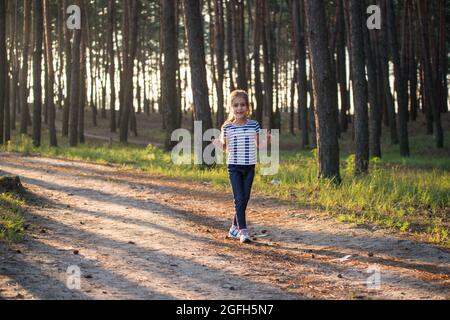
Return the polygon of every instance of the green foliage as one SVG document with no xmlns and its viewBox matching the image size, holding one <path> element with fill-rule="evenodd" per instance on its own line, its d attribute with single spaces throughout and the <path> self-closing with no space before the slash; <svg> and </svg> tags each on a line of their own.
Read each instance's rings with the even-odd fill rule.
<svg viewBox="0 0 450 320">
<path fill-rule="evenodd" d="M 355 170 L 355 160 L 356 158 L 354 154 L 353 154 L 349 156 L 348 157 L 345 162 L 344 167 L 344 174 L 350 176 L 354 174 Z"/>
<path fill-rule="evenodd" d="M 20 135 L 19 141 L 16 143 L 12 143 L 12 141 L 8 141 L 6 148 L 7 151 L 13 152 L 17 152 L 21 153 L 25 155 L 31 155 L 34 148 L 33 145 L 32 138 L 26 135 L 22 134 L 23 135 Z"/>
<path fill-rule="evenodd" d="M 23 205 L 23 200 L 12 194 L 8 193 L 0 193 L 0 240 L 20 240 L 23 229 L 23 219 L 21 216 L 21 208 Z"/>
</svg>

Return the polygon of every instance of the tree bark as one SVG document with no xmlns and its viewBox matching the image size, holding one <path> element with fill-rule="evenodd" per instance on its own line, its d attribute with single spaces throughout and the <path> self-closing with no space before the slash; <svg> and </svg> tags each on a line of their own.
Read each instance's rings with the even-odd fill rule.
<svg viewBox="0 0 450 320">
<path fill-rule="evenodd" d="M 403 157 L 409 157 L 410 153 L 409 148 L 409 143 L 407 123 L 408 115 L 408 94 L 405 85 L 406 81 L 405 80 L 400 58 L 398 41 L 397 37 L 396 18 L 395 19 L 394 4 L 392 0 L 383 0 L 386 2 L 387 12 L 387 25 L 390 51 L 394 66 L 395 80 L 395 85 L 398 110 L 398 126 L 400 149 L 400 155 Z"/>
<path fill-rule="evenodd" d="M 71 81 L 72 78 L 71 73 L 73 69 L 72 64 L 73 64 L 72 55 L 73 50 L 71 47 L 71 32 L 68 27 L 64 27 L 64 43 L 65 59 L 66 63 L 65 66 L 66 88 L 66 93 L 63 110 L 62 117 L 62 136 L 69 136 L 69 116 L 71 105 L 72 94 L 71 93 L 72 86 Z M 63 17 L 66 17 L 67 0 L 63 0 Z M 64 21 L 63 24 L 65 26 Z M 65 19 L 62 20 L 65 21 Z"/>
<path fill-rule="evenodd" d="M 347 85 L 347 75 L 346 56 L 345 43 L 346 41 L 344 9 L 343 6 L 343 0 L 338 0 L 337 23 L 336 53 L 336 65 L 337 77 L 339 88 L 341 108 L 340 113 L 340 128 L 341 132 L 347 132 L 348 128 L 348 113 L 350 109 L 349 92 Z"/>
<path fill-rule="evenodd" d="M 30 36 L 31 18 L 30 20 L 31 12 L 31 0 L 24 0 L 24 35 L 23 39 L 22 60 L 22 66 L 20 76 L 20 110 L 21 114 L 20 133 L 23 134 L 27 134 L 28 128 L 28 124 L 30 119 L 30 115 L 28 105 L 28 68 L 29 48 Z"/>
<path fill-rule="evenodd" d="M 84 119 L 85 109 L 87 102 L 87 87 L 86 56 L 86 50 L 88 41 L 88 33 L 89 27 L 88 20 L 88 16 L 86 8 L 85 0 L 81 0 L 82 25 L 82 29 L 80 47 L 80 93 L 79 104 L 78 113 L 79 111 L 78 120 L 78 139 L 79 143 L 85 143 L 84 130 Z"/>
<path fill-rule="evenodd" d="M 378 55 L 380 59 L 380 64 L 383 82 L 383 90 L 385 94 L 385 101 L 387 112 L 388 120 L 390 131 L 391 144 L 397 144 L 399 143 L 395 110 L 394 101 L 391 90 L 389 78 L 389 59 L 388 54 L 389 50 L 388 39 L 388 32 L 386 27 L 382 27 L 380 33 L 380 39 L 378 43 L 378 48 L 379 50 Z M 381 1 L 382 14 L 382 21 L 386 21 L 387 17 L 386 12 L 386 5 L 385 1 Z"/>
<path fill-rule="evenodd" d="M 163 51 L 164 59 L 163 68 L 162 72 L 164 73 L 163 80 L 163 87 L 162 94 L 165 96 L 161 99 L 165 104 L 166 129 L 165 136 L 165 150 L 170 151 L 177 142 L 171 141 L 172 132 L 180 126 L 177 107 L 179 104 L 177 103 L 178 95 L 176 94 L 177 90 L 176 76 L 177 70 L 178 50 L 176 34 L 176 20 L 175 16 L 176 8 L 176 0 L 162 0 L 162 15 L 161 19 L 162 23 L 164 43 Z"/>
<path fill-rule="evenodd" d="M 18 84 L 20 68 L 19 59 L 19 50 L 18 45 L 19 31 L 19 11 L 18 9 L 19 5 L 19 1 L 13 1 L 14 5 L 13 10 L 13 16 L 14 16 L 12 24 L 13 36 L 13 41 L 12 39 L 13 47 L 11 53 L 10 63 L 12 63 L 12 82 L 10 99 L 11 103 L 11 111 L 10 124 L 11 130 L 16 130 L 16 117 L 18 106 L 19 92 L 20 88 Z"/>
<path fill-rule="evenodd" d="M 47 72 L 46 72 L 49 90 L 48 95 L 48 99 L 47 103 L 48 107 L 48 117 L 49 139 L 49 143 L 51 147 L 57 147 L 57 140 L 55 124 L 55 114 L 54 91 L 54 81 L 53 58 L 52 49 L 51 32 L 51 28 L 49 6 L 49 0 L 44 0 L 43 3 L 44 8 L 45 30 L 45 41 L 46 59 L 47 57 L 46 66 Z"/>
<path fill-rule="evenodd" d="M 58 10 L 56 27 L 58 36 L 57 35 L 58 51 L 58 65 L 57 70 L 58 76 L 57 97 L 57 103 L 58 109 L 62 110 L 64 93 L 63 92 L 63 83 L 62 78 L 64 67 L 64 54 L 63 56 L 64 48 L 64 39 L 63 34 L 65 27 L 65 19 L 63 19 L 63 12 L 64 8 L 60 0 L 57 5 L 57 10 Z"/>
<path fill-rule="evenodd" d="M 441 107 L 436 102 L 436 92 L 433 79 L 430 51 L 427 39 L 428 39 L 428 21 L 426 16 L 427 2 L 417 0 L 416 2 L 417 6 L 421 32 L 421 58 L 424 70 L 424 75 L 425 93 L 430 104 L 429 106 L 432 112 L 434 123 L 434 129 L 436 144 L 436 148 L 443 148 L 443 131 L 441 121 Z"/>
<path fill-rule="evenodd" d="M 408 73 L 408 78 L 410 85 L 410 93 L 409 97 L 410 105 L 409 113 L 411 121 L 415 121 L 417 117 L 418 103 L 417 89 L 418 87 L 417 60 L 416 56 L 417 48 L 417 43 L 416 34 L 417 30 L 414 17 L 414 4 L 413 0 L 408 1 L 409 11 L 408 23 L 409 31 L 409 42 L 410 44 L 408 57 L 409 55 L 408 64 L 409 62 Z"/>
<path fill-rule="evenodd" d="M 71 72 L 70 70 L 71 78 L 70 83 L 71 87 L 70 92 L 70 98 L 69 121 L 69 144 L 72 148 L 78 145 L 78 119 L 79 115 L 80 93 L 80 70 L 80 55 L 81 33 L 81 29 L 75 29 L 73 32 L 73 39 L 71 57 Z M 76 0 L 76 4 L 80 6 L 80 0 Z"/>
<path fill-rule="evenodd" d="M 6 12 L 7 18 L 5 22 L 8 28 L 9 38 L 9 52 L 10 54 L 8 58 L 8 55 L 5 51 L 5 67 L 7 71 L 5 81 L 5 101 L 4 106 L 5 110 L 4 115 L 4 142 L 6 143 L 11 140 L 11 101 L 13 96 L 12 91 L 14 84 L 10 78 L 9 73 L 14 74 L 14 61 L 13 63 L 14 55 L 14 38 L 15 30 L 11 28 L 13 25 L 14 16 L 13 9 L 13 3 L 14 2 L 10 1 L 6 4 L 7 8 Z"/>
<path fill-rule="evenodd" d="M 128 137 L 128 128 L 130 117 L 130 113 L 132 112 L 133 104 L 133 69 L 136 50 L 138 27 L 137 21 L 138 17 L 138 8 L 139 0 L 125 0 L 126 7 L 131 11 L 129 17 L 131 18 L 130 31 L 130 42 L 129 46 L 128 55 L 126 58 L 127 63 L 124 66 L 125 75 L 124 92 L 124 98 L 123 96 L 124 103 L 123 116 L 122 114 L 120 125 L 120 142 L 127 143 Z"/>
<path fill-rule="evenodd" d="M 34 43 L 33 66 L 33 89 L 34 97 L 33 120 L 33 144 L 35 147 L 39 147 L 41 143 L 41 126 L 42 122 L 41 118 L 42 114 L 42 89 L 41 76 L 42 50 L 43 38 L 42 40 L 43 30 L 43 17 L 42 4 L 41 0 L 34 0 L 34 20 Z"/>
<path fill-rule="evenodd" d="M 233 50 L 234 52 L 233 37 L 233 17 L 232 2 L 228 0 L 224 3 L 226 3 L 226 33 L 227 55 L 227 65 L 228 73 L 230 84 L 230 91 L 233 91 L 235 88 L 233 71 L 234 67 L 234 58 Z"/>
<path fill-rule="evenodd" d="M 376 56 L 374 54 L 375 50 L 375 46 L 372 42 L 370 32 L 375 32 L 369 30 L 363 26 L 364 38 L 364 50 L 367 68 L 368 88 L 368 97 L 370 105 L 370 132 L 369 136 L 370 140 L 370 156 L 381 158 L 381 123 L 382 109 L 379 97 L 381 96 L 378 86 L 378 77 Z"/>
<path fill-rule="evenodd" d="M 309 122 L 311 130 L 311 147 L 314 149 L 318 148 L 317 147 L 317 132 L 316 125 L 315 108 L 315 104 L 313 90 L 312 68 L 311 64 L 310 62 L 309 76 L 308 85 L 310 101 L 309 102 L 309 113 L 308 111 L 309 118 Z M 311 59 L 308 60 L 311 61 Z"/>
<path fill-rule="evenodd" d="M 447 55 L 448 51 L 447 46 L 447 31 L 446 16 L 445 12 L 446 8 L 445 4 L 445 0 L 439 0 L 439 55 L 440 53 L 439 62 L 439 69 L 438 74 L 439 78 L 438 82 L 440 86 L 441 92 L 440 97 L 441 107 L 441 111 L 446 113 L 449 110 L 448 105 L 448 90 L 447 71 L 448 59 Z"/>
<path fill-rule="evenodd" d="M 338 184 L 341 181 L 339 169 L 339 150 L 336 113 L 332 103 L 336 100 L 332 98 L 336 93 L 331 76 L 332 72 L 329 57 L 330 57 L 328 43 L 326 36 L 327 32 L 325 8 L 323 0 L 305 0 L 309 42 L 311 53 L 311 58 L 316 121 L 319 164 L 319 178 L 324 178 L 331 179 Z"/>
<path fill-rule="evenodd" d="M 304 15 L 304 0 L 292 0 L 293 8 L 292 6 L 294 30 L 296 43 L 298 58 L 297 82 L 299 97 L 299 106 L 298 108 L 300 117 L 300 121 L 299 125 L 302 131 L 301 144 L 301 148 L 303 149 L 307 148 L 309 144 L 308 125 L 308 121 L 307 98 L 308 88 L 306 72 L 306 49 L 304 37 L 305 16 Z"/>
<path fill-rule="evenodd" d="M 214 48 L 217 65 L 216 72 L 217 70 L 217 87 L 216 85 L 218 106 L 216 127 L 220 127 L 223 122 L 224 124 L 225 117 L 224 113 L 225 109 L 224 93 L 223 88 L 225 70 L 224 57 L 224 19 L 223 4 L 223 0 L 215 0 L 214 6 L 215 16 L 215 29 Z"/>
<path fill-rule="evenodd" d="M 263 8 L 263 17 L 264 17 L 262 37 L 263 53 L 264 75 L 264 110 L 267 114 L 269 119 L 269 128 L 274 128 L 275 124 L 274 122 L 273 101 L 273 48 L 272 44 L 273 40 L 272 30 L 272 26 L 270 13 L 269 2 L 264 2 Z"/>
<path fill-rule="evenodd" d="M 115 12 L 114 8 L 115 0 L 108 0 L 108 43 L 109 65 L 109 72 L 110 94 L 110 132 L 116 132 L 116 109 L 115 105 L 116 101 L 115 84 L 115 68 L 114 45 L 113 40 L 115 20 L 114 18 Z"/>
<path fill-rule="evenodd" d="M 263 90 L 261 80 L 261 73 L 260 69 L 261 59 L 260 52 L 261 40 L 263 29 L 263 7 L 262 0 L 255 0 L 255 13 L 253 39 L 253 46 L 254 68 L 254 76 L 255 98 L 256 102 L 255 111 L 255 117 L 262 127 L 263 125 L 263 115 L 264 101 Z"/>
<path fill-rule="evenodd" d="M 363 13 L 361 4 L 361 0 L 349 0 L 350 20 L 351 61 L 352 69 L 352 82 L 354 106 L 354 113 L 355 143 L 356 147 L 355 174 L 358 175 L 368 172 L 369 156 L 369 140 L 368 119 L 367 96 L 367 86 L 365 72 L 365 59 L 362 18 Z"/>
<path fill-rule="evenodd" d="M 5 109 L 9 107 L 6 102 L 6 92 L 7 88 L 6 84 L 8 71 L 7 68 L 6 35 L 6 1 L 0 1 L 0 78 L 0 139 L 0 145 L 4 143 L 4 119 Z"/>
<path fill-rule="evenodd" d="M 231 0 L 233 7 L 233 23 L 234 31 L 233 33 L 235 42 L 234 45 L 236 55 L 237 65 L 237 81 L 238 89 L 241 89 L 247 91 L 248 87 L 246 71 L 246 57 L 244 36 L 245 32 L 244 21 L 244 5 L 243 0 Z"/>
<path fill-rule="evenodd" d="M 193 93 L 195 121 L 202 121 L 202 128 L 203 132 L 211 128 L 212 128 L 211 112 L 208 99 L 208 90 L 205 65 L 206 67 L 204 46 L 203 27 L 200 4 L 197 0 L 184 0 L 184 8 L 186 32 L 186 37 L 188 42 L 189 60 L 191 72 L 191 84 Z M 207 143 L 203 143 L 203 149 Z"/>
</svg>

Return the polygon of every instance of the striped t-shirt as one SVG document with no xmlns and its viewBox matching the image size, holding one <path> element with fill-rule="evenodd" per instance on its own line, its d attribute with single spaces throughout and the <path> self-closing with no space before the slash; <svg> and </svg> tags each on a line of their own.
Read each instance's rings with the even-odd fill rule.
<svg viewBox="0 0 450 320">
<path fill-rule="evenodd" d="M 226 124 L 223 128 L 223 135 L 228 141 L 228 155 L 227 160 L 228 164 L 243 165 L 251 165 L 256 164 L 257 160 L 256 153 L 256 135 L 260 133 L 261 128 L 258 122 L 254 120 L 248 119 L 246 124 L 239 126 L 232 123 Z"/>
</svg>

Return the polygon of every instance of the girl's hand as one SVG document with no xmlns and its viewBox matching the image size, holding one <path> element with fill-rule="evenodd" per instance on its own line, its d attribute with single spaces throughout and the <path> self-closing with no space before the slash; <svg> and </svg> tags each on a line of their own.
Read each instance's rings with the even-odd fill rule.
<svg viewBox="0 0 450 320">
<path fill-rule="evenodd" d="M 214 145 L 219 146 L 220 145 L 220 141 L 216 139 L 214 138 L 216 137 L 212 137 L 211 139 L 211 143 Z"/>
<path fill-rule="evenodd" d="M 224 149 L 222 148 L 224 148 L 224 144 L 219 140 L 221 139 L 215 139 L 215 137 L 212 137 L 211 139 L 211 143 L 217 147 Z"/>
</svg>

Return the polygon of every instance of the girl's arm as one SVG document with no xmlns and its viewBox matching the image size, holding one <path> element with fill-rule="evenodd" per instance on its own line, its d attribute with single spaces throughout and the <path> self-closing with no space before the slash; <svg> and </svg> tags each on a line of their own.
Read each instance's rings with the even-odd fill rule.
<svg viewBox="0 0 450 320">
<path fill-rule="evenodd" d="M 220 148 L 225 151 L 227 150 L 227 145 L 228 143 L 226 138 L 222 138 L 222 137 L 218 139 L 212 138 L 212 143 L 216 146 Z"/>
<path fill-rule="evenodd" d="M 228 139 L 224 137 L 221 140 L 221 145 L 222 149 L 226 152 L 228 148 Z"/>
</svg>

